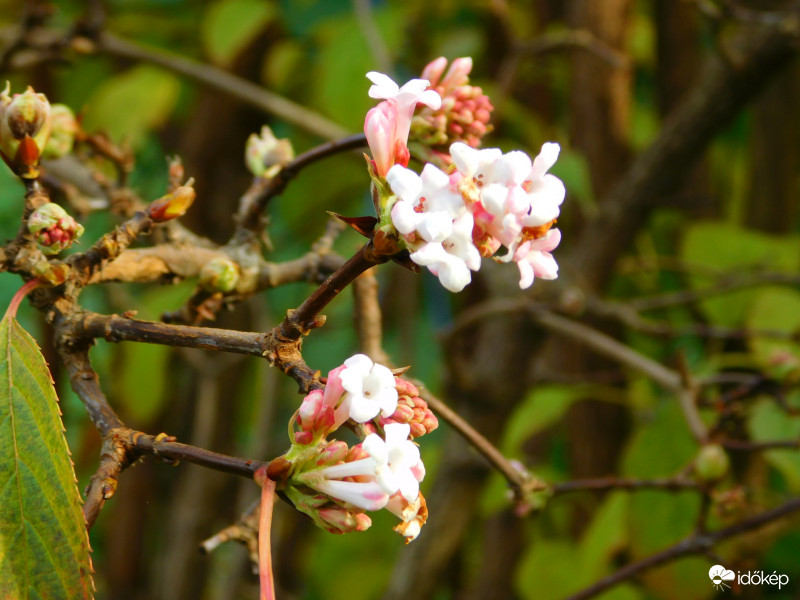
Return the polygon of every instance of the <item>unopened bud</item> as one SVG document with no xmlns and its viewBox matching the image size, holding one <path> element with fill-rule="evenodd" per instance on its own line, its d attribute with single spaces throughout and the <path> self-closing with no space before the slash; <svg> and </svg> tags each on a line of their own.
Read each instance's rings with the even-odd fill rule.
<svg viewBox="0 0 800 600">
<path fill-rule="evenodd" d="M 53 104 L 51 107 L 51 132 L 43 153 L 43 157 L 51 159 L 59 158 L 68 154 L 72 151 L 76 135 L 79 129 L 77 121 L 73 112 L 68 106 L 61 104 Z"/>
<path fill-rule="evenodd" d="M 151 203 L 147 210 L 148 214 L 153 221 L 157 223 L 161 223 L 183 216 L 194 201 L 196 196 L 196 193 L 193 187 L 193 180 L 190 179 L 186 185 L 178 187 L 174 191 Z"/>
<path fill-rule="evenodd" d="M 701 481 L 708 482 L 713 482 L 723 477 L 727 472 L 730 466 L 729 459 L 724 449 L 719 444 L 709 444 L 702 447 L 695 460 L 694 469 L 697 476 Z"/>
<path fill-rule="evenodd" d="M 339 440 L 335 441 L 329 442 L 320 454 L 316 462 L 317 466 L 333 465 L 346 460 L 348 456 L 349 447 L 345 442 Z"/>
<path fill-rule="evenodd" d="M 288 139 L 277 139 L 270 128 L 265 125 L 262 129 L 260 135 L 251 134 L 246 142 L 245 157 L 245 162 L 248 169 L 252 174 L 258 177 L 273 177 L 279 169 L 293 160 L 294 152 L 291 143 Z"/>
<path fill-rule="evenodd" d="M 83 234 L 84 228 L 70 216 L 66 212 L 62 207 L 54 203 L 46 203 L 34 211 L 28 219 L 28 229 L 45 254 L 56 254 L 68 247 Z"/>
<path fill-rule="evenodd" d="M 38 174 L 38 163 L 51 132 L 51 108 L 49 102 L 44 94 L 38 94 L 30 87 L 23 93 L 10 96 L 10 84 L 8 84 L 0 96 L 0 151 L 16 174 L 24 178 L 36 178 Z"/>
<path fill-rule="evenodd" d="M 341 508 L 337 507 L 320 509 L 317 513 L 320 521 L 328 532 L 336 534 L 340 534 L 363 531 L 367 530 L 372 524 L 371 520 L 365 513 L 353 513 Z"/>
<path fill-rule="evenodd" d="M 224 257 L 217 257 L 204 264 L 200 271 L 198 280 L 200 285 L 209 292 L 229 292 L 234 290 L 239 280 L 239 269 L 236 263 L 229 259 Z"/>
</svg>

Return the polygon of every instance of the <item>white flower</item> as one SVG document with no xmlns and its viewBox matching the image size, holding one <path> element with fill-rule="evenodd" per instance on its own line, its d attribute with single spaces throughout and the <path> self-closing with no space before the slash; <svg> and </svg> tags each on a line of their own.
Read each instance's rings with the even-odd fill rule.
<svg viewBox="0 0 800 600">
<path fill-rule="evenodd" d="M 441 106 L 441 98 L 438 93 L 433 90 L 428 90 L 429 82 L 423 79 L 413 79 L 400 87 L 388 76 L 378 72 L 372 71 L 366 74 L 373 83 L 368 92 L 370 97 L 378 99 L 385 99 L 396 104 L 398 111 L 398 118 L 396 132 L 396 139 L 402 140 L 403 144 L 407 143 L 412 118 L 417 103 L 422 103 L 435 110 Z"/>
<path fill-rule="evenodd" d="M 535 277 L 551 280 L 557 278 L 558 272 L 558 265 L 550 252 L 557 247 L 561 239 L 560 229 L 550 229 L 545 235 L 537 239 L 526 241 L 520 245 L 513 257 L 519 268 L 521 276 L 519 284 L 521 289 L 526 289 L 532 285 Z"/>
<path fill-rule="evenodd" d="M 424 477 L 424 470 L 417 445 L 409 440 L 410 426 L 406 424 L 386 424 L 385 431 L 385 441 L 376 434 L 369 435 L 364 441 L 362 446 L 367 452 L 375 463 L 375 472 L 376 481 L 384 493 L 391 495 L 399 491 L 403 498 L 410 503 L 415 501 L 419 494 L 419 483 Z"/>
<path fill-rule="evenodd" d="M 372 362 L 366 355 L 358 354 L 351 357 L 344 362 L 345 368 L 338 374 L 345 392 L 342 407 L 346 407 L 348 416 L 358 423 L 364 423 L 377 416 L 379 412 L 385 417 L 389 416 L 396 410 L 398 397 L 393 374 L 387 367 Z"/>
<path fill-rule="evenodd" d="M 428 162 L 420 175 L 400 165 L 394 165 L 387 174 L 386 178 L 397 198 L 391 212 L 392 221 L 395 227 L 401 234 L 408 235 L 416 231 L 422 239 L 428 242 L 441 242 L 451 234 L 453 219 L 465 211 L 465 205 L 461 195 L 451 190 L 449 177 L 434 165 Z"/>
<path fill-rule="evenodd" d="M 527 216 L 523 218 L 523 224 L 527 227 L 536 227 L 549 222 L 558 217 L 560 210 L 559 208 L 565 197 L 565 188 L 563 182 L 553 175 L 547 172 L 557 160 L 560 150 L 560 145 L 551 142 L 543 144 L 539 154 L 534 160 L 529 176 L 526 180 L 528 197 L 530 209 Z"/>
<path fill-rule="evenodd" d="M 474 221 L 471 213 L 465 212 L 453 221 L 453 231 L 447 238 L 440 243 L 432 242 L 426 243 L 418 250 L 411 253 L 410 258 L 417 264 L 428 267 L 431 272 L 438 277 L 443 286 L 451 292 L 460 292 L 471 280 L 470 270 L 477 271 L 480 267 L 480 253 L 473 243 L 472 236 Z"/>
</svg>

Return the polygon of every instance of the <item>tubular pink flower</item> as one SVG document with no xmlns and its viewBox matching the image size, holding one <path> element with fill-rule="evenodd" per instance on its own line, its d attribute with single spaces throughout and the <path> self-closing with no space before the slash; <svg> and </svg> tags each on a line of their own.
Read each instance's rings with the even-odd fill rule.
<svg viewBox="0 0 800 600">
<path fill-rule="evenodd" d="M 367 140 L 375 165 L 376 171 L 379 176 L 384 177 L 392 165 L 396 163 L 396 156 L 401 149 L 398 145 L 397 127 L 398 117 L 396 104 L 389 102 L 382 102 L 367 112 L 364 129 Z M 405 141 L 401 145 L 405 147 Z"/>
<path fill-rule="evenodd" d="M 441 106 L 441 98 L 437 92 L 427 89 L 430 81 L 423 79 L 413 79 L 400 87 L 390 78 L 384 74 L 372 71 L 366 75 L 374 84 L 369 91 L 369 97 L 388 100 L 396 104 L 398 117 L 396 131 L 397 138 L 406 144 L 408 139 L 412 118 L 417 104 L 421 103 L 436 110 Z"/>
<path fill-rule="evenodd" d="M 365 134 L 375 162 L 377 174 L 383 178 L 393 164 L 407 165 L 410 156 L 407 145 L 411 123 L 417 103 L 421 103 L 430 107 L 438 108 L 441 104 L 441 99 L 435 91 L 426 89 L 429 81 L 421 79 L 414 79 L 399 87 L 390 77 L 375 71 L 366 74 L 373 83 L 369 90 L 369 97 L 386 100 L 369 111 L 365 120 Z"/>
<path fill-rule="evenodd" d="M 331 497 L 365 510 L 378 510 L 386 506 L 389 497 L 376 482 L 358 482 L 322 479 L 311 487 Z"/>
</svg>

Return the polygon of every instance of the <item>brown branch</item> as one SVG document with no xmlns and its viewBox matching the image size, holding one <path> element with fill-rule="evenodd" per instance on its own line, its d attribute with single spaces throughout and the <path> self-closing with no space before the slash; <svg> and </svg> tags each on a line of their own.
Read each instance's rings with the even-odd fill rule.
<svg viewBox="0 0 800 600">
<path fill-rule="evenodd" d="M 130 448 L 156 456 L 169 461 L 188 462 L 216 470 L 245 477 L 252 478 L 256 470 L 267 465 L 265 462 L 249 459 L 240 458 L 218 453 L 194 446 L 178 442 L 172 437 L 161 434 L 155 436 L 126 428 L 115 432 Z"/>
<path fill-rule="evenodd" d="M 590 30 L 580 29 L 558 31 L 546 33 L 529 41 L 520 42 L 515 49 L 521 54 L 534 56 L 563 50 L 576 49 L 585 50 L 614 68 L 628 68 L 631 64 L 631 58 L 596 36 Z"/>
<path fill-rule="evenodd" d="M 190 78 L 263 111 L 276 116 L 304 130 L 323 138 L 334 139 L 347 135 L 347 131 L 320 114 L 306 108 L 251 82 L 215 67 L 158 49 L 145 47 L 107 32 L 101 32 L 97 38 L 98 50 L 111 55 L 151 63 Z"/>
<path fill-rule="evenodd" d="M 84 285 L 96 271 L 100 269 L 104 261 L 110 261 L 119 256 L 141 234 L 149 232 L 153 224 L 152 219 L 143 211 L 138 211 L 130 219 L 118 226 L 111 232 L 104 235 L 87 251 L 70 256 L 65 262 L 75 270 L 77 277 L 72 276 L 73 281 L 79 285 Z"/>
<path fill-rule="evenodd" d="M 119 428 L 125 425 L 109 404 L 100 386 L 97 374 L 92 367 L 88 355 L 88 345 L 76 348 L 68 348 L 67 340 L 72 339 L 62 319 L 56 323 L 55 334 L 58 352 L 70 378 L 71 386 L 83 403 L 90 418 L 98 430 L 104 437 L 113 429 Z"/>
<path fill-rule="evenodd" d="M 800 439 L 795 440 L 782 440 L 760 441 L 738 440 L 724 440 L 720 444 L 727 449 L 735 451 L 745 451 L 749 452 L 766 451 L 776 449 L 782 449 L 795 450 L 800 449 Z"/>
<path fill-rule="evenodd" d="M 447 333 L 449 336 L 491 315 L 524 312 L 536 323 L 548 330 L 568 337 L 611 359 L 642 373 L 664 388 L 677 394 L 681 407 L 690 430 L 695 439 L 701 443 L 707 439 L 708 431 L 697 410 L 694 386 L 688 386 L 685 375 L 678 371 L 670 369 L 596 329 L 582 323 L 556 314 L 545 309 L 540 305 L 523 298 L 518 300 L 501 299 L 482 303 L 465 310 Z"/>
<path fill-rule="evenodd" d="M 800 510 L 800 498 L 795 498 L 776 508 L 764 512 L 726 528 L 705 534 L 689 536 L 672 546 L 637 562 L 631 563 L 583 590 L 569 597 L 568 600 L 583 600 L 597 595 L 652 568 L 688 555 L 705 553 L 721 541 L 758 529 L 768 524 Z"/>
<path fill-rule="evenodd" d="M 516 502 L 524 502 L 530 493 L 547 489 L 547 485 L 532 476 L 529 472 L 519 469 L 495 446 L 456 412 L 422 386 L 421 382 L 413 381 L 420 388 L 420 394 L 437 417 L 446 422 L 483 456 L 508 482 L 514 493 Z"/>
<path fill-rule="evenodd" d="M 800 282 L 800 276 L 795 273 L 763 272 L 757 272 L 743 276 L 737 275 L 733 276 L 729 274 L 725 276 L 716 278 L 712 286 L 697 290 L 683 290 L 642 298 L 637 298 L 626 301 L 626 305 L 636 311 L 646 311 L 695 303 L 710 298 L 725 294 L 731 291 L 773 284 L 796 285 Z"/>
<path fill-rule="evenodd" d="M 354 323 L 361 351 L 374 361 L 385 365 L 389 363 L 389 359 L 382 346 L 382 315 L 378 295 L 378 283 L 373 271 L 367 270 L 353 281 L 354 307 Z"/>
<path fill-rule="evenodd" d="M 94 338 L 102 338 L 109 342 L 134 341 L 173 346 L 205 349 L 257 356 L 263 356 L 267 348 L 264 334 L 260 333 L 201 327 L 170 324 L 137 320 L 116 315 L 101 315 L 94 313 L 84 313 L 74 318 L 74 329 L 80 334 Z"/>
<path fill-rule="evenodd" d="M 657 489 L 669 491 L 698 490 L 700 487 L 698 483 L 692 480 L 681 477 L 648 480 L 628 479 L 612 476 L 600 478 L 570 481 L 551 484 L 550 488 L 555 495 L 587 491 L 602 492 L 613 490 L 626 490 L 633 491 L 645 489 Z"/>
<path fill-rule="evenodd" d="M 86 498 L 83 507 L 84 518 L 87 529 L 91 529 L 106 501 L 115 494 L 121 472 L 131 464 L 136 455 L 117 437 L 111 433 L 103 438 L 99 467 L 91 477 L 85 492 Z"/>
<path fill-rule="evenodd" d="M 295 342 L 312 329 L 322 325 L 324 320 L 318 318 L 319 312 L 359 275 L 374 266 L 387 261 L 388 257 L 377 254 L 371 242 L 357 251 L 342 267 L 335 272 L 306 299 L 297 309 L 289 312 L 283 322 L 274 329 L 269 335 L 281 342 Z"/>
<path fill-rule="evenodd" d="M 736 60 L 735 65 L 719 55 L 707 64 L 692 91 L 667 119 L 657 139 L 635 161 L 614 190 L 600 205 L 598 216 L 587 223 L 578 242 L 568 257 L 562 254 L 563 270 L 578 274 L 589 289 L 599 289 L 608 281 L 618 257 L 629 244 L 651 210 L 670 193 L 677 189 L 690 169 L 715 135 L 759 92 L 778 70 L 787 65 L 796 54 L 799 24 L 797 14 L 771 26 L 741 25 L 735 36 Z"/>
<path fill-rule="evenodd" d="M 240 200 L 238 214 L 236 219 L 239 224 L 231 244 L 240 244 L 249 237 L 249 232 L 259 231 L 261 227 L 261 215 L 271 199 L 282 193 L 290 181 L 297 176 L 302 169 L 319 161 L 345 151 L 366 147 L 366 138 L 364 134 L 360 133 L 322 144 L 301 154 L 281 169 L 277 174 L 270 178 L 256 178 Z"/>
</svg>

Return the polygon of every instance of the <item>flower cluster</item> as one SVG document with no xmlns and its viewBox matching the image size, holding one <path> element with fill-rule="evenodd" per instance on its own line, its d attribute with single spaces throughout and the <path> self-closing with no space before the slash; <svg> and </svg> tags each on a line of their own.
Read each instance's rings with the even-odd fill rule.
<svg viewBox="0 0 800 600">
<path fill-rule="evenodd" d="M 298 509 L 307 514 L 322 528 L 335 533 L 365 530 L 372 522 L 363 512 L 385 508 L 400 517 L 401 522 L 395 529 L 409 541 L 415 539 L 427 517 L 427 508 L 418 487 L 425 473 L 418 446 L 410 440 L 435 429 L 438 424 L 414 385 L 394 376 L 387 367 L 372 362 L 366 355 L 357 354 L 329 373 L 325 389 L 311 391 L 303 401 L 291 425 L 292 447 L 281 460 L 273 461 L 279 471 L 278 478 L 285 482 L 285 493 Z M 350 447 L 343 441 L 326 439 L 345 423 L 363 436 L 363 442 Z"/>
<path fill-rule="evenodd" d="M 67 248 L 83 234 L 84 230 L 83 226 L 76 222 L 60 205 L 48 202 L 35 210 L 30 216 L 27 223 L 28 229 L 44 254 L 56 254 Z"/>
<path fill-rule="evenodd" d="M 558 156 L 559 146 L 548 142 L 533 161 L 524 152 L 515 151 L 504 154 L 498 149 L 477 150 L 461 142 L 451 144 L 450 151 L 455 168 L 450 176 L 429 162 L 420 174 L 399 165 L 392 166 L 386 178 L 396 198 L 391 208 L 391 222 L 405 240 L 414 262 L 431 270 L 449 291 L 460 292 L 471 280 L 470 272 L 480 269 L 480 256 L 493 257 L 503 245 L 507 252 L 496 260 L 503 262 L 515 261 L 520 271 L 520 288 L 529 288 L 536 276 L 546 279 L 557 278 L 557 264 L 550 253 L 560 242 L 560 231 L 551 228 L 558 216 L 565 193 L 563 182 L 547 172 Z"/>
<path fill-rule="evenodd" d="M 553 279 L 557 277 L 558 267 L 551 253 L 560 243 L 560 230 L 552 229 L 565 196 L 564 184 L 549 172 L 561 151 L 557 143 L 545 143 L 535 160 L 520 150 L 504 153 L 497 148 L 477 150 L 482 135 L 489 130 L 488 120 L 492 107 L 480 89 L 468 85 L 468 74 L 472 66 L 471 58 L 454 60 L 446 75 L 442 77 L 447 61 L 441 57 L 427 66 L 424 73 L 431 81 L 416 79 L 400 87 L 383 74 L 369 72 L 368 77 L 376 84 L 370 90 L 371 97 L 392 98 L 369 111 L 365 124 L 368 142 L 374 158 L 373 175 L 380 198 L 375 204 L 381 212 L 381 228 L 393 228 L 400 236 L 414 263 L 428 268 L 449 291 L 459 292 L 471 281 L 471 271 L 479 270 L 482 257 L 491 257 L 500 262 L 515 262 L 520 272 L 520 288 L 527 289 L 536 278 Z M 430 150 L 438 153 L 438 164 L 450 165 L 445 172 L 431 162 L 425 164 L 420 175 L 408 168 L 408 124 L 418 103 L 426 106 L 415 119 L 419 140 L 428 142 Z M 442 143 L 453 140 L 466 140 L 453 142 L 446 153 L 438 149 Z"/>
<path fill-rule="evenodd" d="M 488 96 L 484 94 L 481 88 L 469 84 L 469 75 L 473 66 L 471 57 L 458 58 L 453 61 L 445 74 L 448 60 L 442 56 L 427 64 L 422 73 L 422 78 L 430 81 L 431 88 L 439 94 L 442 99 L 441 106 L 437 109 L 425 107 L 413 118 L 411 137 L 419 141 L 449 164 L 449 157 L 447 149 L 453 142 L 462 141 L 474 148 L 480 147 L 482 137 L 491 131 L 490 116 L 494 108 Z"/>
</svg>

